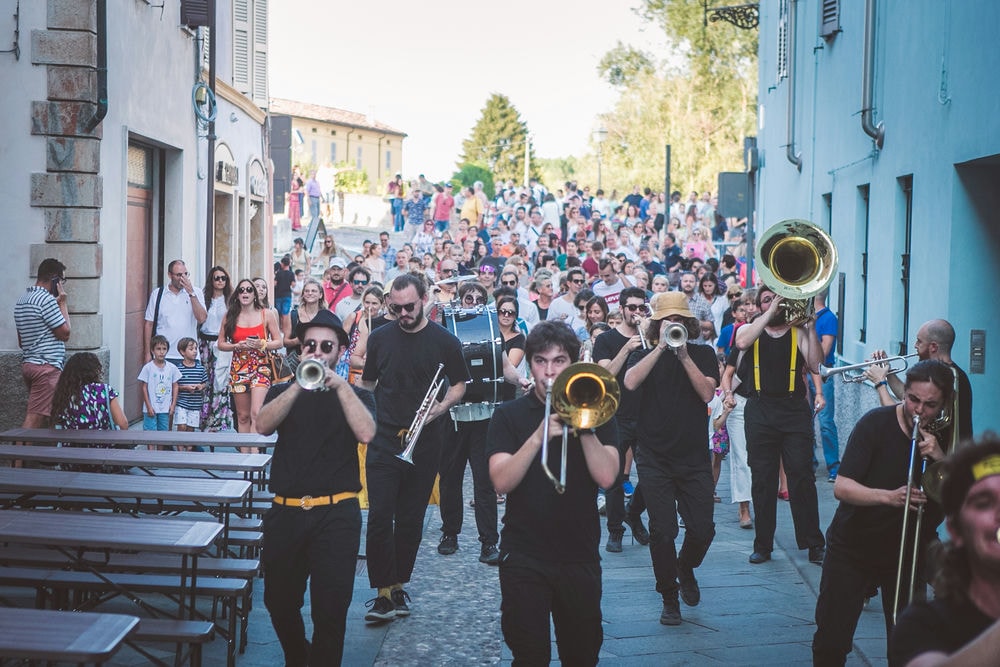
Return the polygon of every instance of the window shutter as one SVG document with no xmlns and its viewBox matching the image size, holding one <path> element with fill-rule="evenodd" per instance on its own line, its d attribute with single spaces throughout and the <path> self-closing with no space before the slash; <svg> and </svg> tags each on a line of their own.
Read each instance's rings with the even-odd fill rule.
<svg viewBox="0 0 1000 667">
<path fill-rule="evenodd" d="M 250 0 L 234 0 L 233 5 L 233 86 L 242 93 L 248 95 L 250 94 L 250 36 L 251 30 L 248 4 Z"/>
<path fill-rule="evenodd" d="M 252 100 L 261 108 L 268 109 L 268 58 L 267 54 L 268 40 L 267 0 L 254 0 L 252 59 Z"/>
<path fill-rule="evenodd" d="M 181 23 L 191 28 L 206 26 L 210 26 L 209 5 L 209 0 L 181 0 Z"/>
<path fill-rule="evenodd" d="M 822 0 L 820 35 L 825 39 L 830 40 L 840 31 L 839 16 L 840 0 Z"/>
<path fill-rule="evenodd" d="M 776 59 L 777 61 L 777 70 L 776 74 L 778 83 L 788 77 L 789 14 L 788 0 L 781 0 L 780 5 L 779 12 Z"/>
</svg>

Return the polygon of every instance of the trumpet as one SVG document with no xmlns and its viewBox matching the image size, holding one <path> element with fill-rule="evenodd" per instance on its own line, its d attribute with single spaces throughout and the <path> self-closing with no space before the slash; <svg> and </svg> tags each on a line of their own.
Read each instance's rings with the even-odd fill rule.
<svg viewBox="0 0 1000 667">
<path fill-rule="evenodd" d="M 437 394 L 445 379 L 438 379 L 445 364 L 439 362 L 437 370 L 431 381 L 430 386 L 419 407 L 409 428 L 399 433 L 404 445 L 404 450 L 395 457 L 413 466 L 413 452 L 418 439 L 427 419 L 428 414 Z"/>
<path fill-rule="evenodd" d="M 307 391 L 327 391 L 325 384 L 327 367 L 324 363 L 316 359 L 309 359 L 298 364 L 295 373 L 295 378 L 300 387 Z"/>
<path fill-rule="evenodd" d="M 676 322 L 669 322 L 665 328 L 664 335 L 667 345 L 675 352 L 686 344 L 688 336 L 687 326 Z"/>
<path fill-rule="evenodd" d="M 575 429 L 591 429 L 601 426 L 614 416 L 620 400 L 620 389 L 616 378 L 608 370 L 597 364 L 585 361 L 571 364 L 554 379 L 547 379 L 541 453 L 541 465 L 546 475 L 553 484 L 557 493 L 561 494 L 565 492 L 568 450 L 568 434 L 570 425 Z M 548 465 L 549 419 L 554 409 L 563 420 L 560 476 L 556 478 Z"/>
<path fill-rule="evenodd" d="M 843 374 L 843 382 L 848 383 L 863 383 L 866 379 L 864 372 L 868 367 L 877 364 L 889 364 L 887 374 L 897 374 L 906 371 L 909 365 L 909 359 L 920 356 L 914 353 L 909 355 L 897 356 L 880 359 L 874 359 L 851 365 L 835 367 L 820 366 L 819 371 L 820 376 L 824 380 L 834 375 Z M 892 366 L 896 363 L 902 363 L 902 366 Z"/>
</svg>

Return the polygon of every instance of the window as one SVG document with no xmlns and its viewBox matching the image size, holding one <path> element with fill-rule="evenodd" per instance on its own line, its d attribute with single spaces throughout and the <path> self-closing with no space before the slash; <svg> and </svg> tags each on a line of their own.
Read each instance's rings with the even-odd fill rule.
<svg viewBox="0 0 1000 667">
<path fill-rule="evenodd" d="M 898 355 L 907 355 L 909 335 L 910 283 L 911 247 L 913 204 L 913 175 L 907 175 L 897 179 L 899 190 L 900 205 L 897 210 L 903 218 L 896 223 L 902 227 L 901 234 L 902 247 L 898 249 L 900 258 L 900 277 L 901 297 L 900 302 L 901 310 L 897 314 L 900 324 L 900 335 Z"/>
<path fill-rule="evenodd" d="M 356 168 L 360 171 L 362 168 L 363 150 L 361 146 L 357 146 Z"/>
<path fill-rule="evenodd" d="M 318 164 L 318 144 L 317 140 L 313 139 L 310 145 L 311 150 L 310 152 L 311 156 L 311 160 L 314 165 Z"/>
<path fill-rule="evenodd" d="M 267 108 L 268 104 L 267 79 L 267 0 L 233 0 L 233 86 L 249 97 L 260 107 Z"/>
<path fill-rule="evenodd" d="M 385 154 L 385 171 L 391 171 L 391 151 L 386 149 Z"/>
<path fill-rule="evenodd" d="M 778 82 L 788 78 L 789 41 L 789 0 L 780 0 L 779 11 L 777 42 L 776 59 L 777 67 L 776 78 Z"/>
<path fill-rule="evenodd" d="M 840 4 L 839 0 L 822 0 L 822 5 L 820 19 L 820 36 L 829 41 L 833 39 L 840 30 L 839 15 Z"/>
<path fill-rule="evenodd" d="M 857 230 L 862 244 L 861 263 L 860 261 L 862 290 L 861 301 L 862 306 L 861 319 L 861 328 L 859 332 L 859 342 L 867 343 L 868 285 L 869 235 L 870 195 L 870 184 L 858 186 L 857 213 Z"/>
<path fill-rule="evenodd" d="M 330 160 L 331 164 L 336 164 L 337 150 L 337 146 L 336 142 L 331 142 L 330 147 Z"/>
</svg>

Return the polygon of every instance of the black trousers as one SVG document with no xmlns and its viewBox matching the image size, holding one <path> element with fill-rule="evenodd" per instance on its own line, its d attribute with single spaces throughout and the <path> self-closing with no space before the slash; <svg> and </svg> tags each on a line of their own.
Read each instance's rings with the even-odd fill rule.
<svg viewBox="0 0 1000 667">
<path fill-rule="evenodd" d="M 605 491 L 607 522 L 607 527 L 609 531 L 622 529 L 625 512 L 624 491 L 622 485 L 626 478 L 623 471 L 626 452 L 630 447 L 636 450 L 636 422 L 632 420 L 618 420 L 619 444 L 619 460 L 620 472 L 613 486 Z"/>
<path fill-rule="evenodd" d="M 352 599 L 357 560 L 360 545 L 361 515 L 357 499 L 350 499 L 331 506 L 321 506 L 306 510 L 275 505 L 266 514 L 263 520 L 263 537 L 262 562 L 264 573 L 264 601 L 283 649 L 286 667 L 303 667 L 307 665 L 305 629 L 301 613 L 307 581 L 310 587 L 310 599 L 313 634 L 309 665 L 340 665 L 343 654 L 347 612 Z"/>
<path fill-rule="evenodd" d="M 501 552 L 499 574 L 502 598 L 501 607 L 501 622 L 504 639 L 513 654 L 513 667 L 550 665 L 551 655 L 550 617 L 554 627 L 559 657 L 563 665 L 583 666 L 596 665 L 603 640 L 602 615 L 600 605 L 602 593 L 601 567 L 599 561 L 584 563 L 565 563 L 542 561 L 520 554 Z"/>
<path fill-rule="evenodd" d="M 496 545 L 499 539 L 497 524 L 498 515 L 495 491 L 489 476 L 489 467 L 486 455 L 486 437 L 490 420 L 471 422 L 451 422 L 458 428 L 448 432 L 449 438 L 454 437 L 455 441 L 443 446 L 440 479 L 440 512 L 442 520 L 442 533 L 456 535 L 461 532 L 463 521 L 463 483 L 467 462 L 471 466 L 475 504 L 475 517 L 480 542 L 485 545 Z"/>
<path fill-rule="evenodd" d="M 426 424 L 414 449 L 412 466 L 394 456 L 401 451 L 398 436 L 379 425 L 378 432 L 369 445 L 366 462 L 367 489 L 369 501 L 366 547 L 370 585 L 376 589 L 409 582 L 422 536 L 424 519 L 428 503 L 439 468 L 442 448 L 442 434 L 450 423 L 444 417 Z"/>
<path fill-rule="evenodd" d="M 714 538 L 714 486 L 707 442 L 704 448 L 705 464 L 696 469 L 672 470 L 655 459 L 646 451 L 637 466 L 649 515 L 650 552 L 656 583 L 656 590 L 667 600 L 676 600 L 678 596 L 677 572 L 679 563 L 693 569 L 700 566 Z M 675 544 L 679 529 L 677 519 L 678 511 L 685 522 L 685 535 L 679 556 Z"/>
<path fill-rule="evenodd" d="M 772 552 L 776 521 L 779 465 L 783 462 L 788 484 L 789 499 L 798 549 L 825 545 L 825 540 L 819 525 L 818 504 L 812 460 L 815 441 L 811 408 L 804 398 L 751 397 L 747 401 L 744 414 L 747 441 L 748 463 L 752 475 L 751 492 L 755 514 L 755 529 L 754 551 Z"/>
</svg>

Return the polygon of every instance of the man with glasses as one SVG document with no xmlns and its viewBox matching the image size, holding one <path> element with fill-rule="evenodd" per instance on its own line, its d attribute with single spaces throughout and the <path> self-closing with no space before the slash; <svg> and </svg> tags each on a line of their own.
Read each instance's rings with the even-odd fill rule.
<svg viewBox="0 0 1000 667">
<path fill-rule="evenodd" d="M 335 315 L 323 309 L 309 321 L 299 324 L 295 335 L 302 343 L 301 361 L 319 360 L 326 371 L 322 390 L 306 390 L 295 381 L 271 386 L 256 421 L 257 431 L 265 436 L 278 431 L 278 443 L 272 458 L 269 485 L 275 500 L 264 521 L 264 601 L 282 647 L 286 665 L 339 665 L 342 661 L 347 612 L 352 599 L 360 541 L 361 515 L 357 496 L 361 488 L 356 442 L 369 442 L 375 435 L 375 406 L 372 394 L 352 386 L 332 370 L 349 340 Z M 312 643 L 306 640 L 301 611 L 307 579 L 309 583 L 313 630 Z"/>
<path fill-rule="evenodd" d="M 158 288 L 151 293 L 145 313 L 144 338 L 144 360 L 149 361 L 153 359 L 149 341 L 153 335 L 164 335 L 169 343 L 166 359 L 179 367 L 182 363 L 183 357 L 177 349 L 177 344 L 181 338 L 187 337 L 197 339 L 198 326 L 207 319 L 207 311 L 203 302 L 202 291 L 195 288 L 189 278 L 189 274 L 184 261 L 179 259 L 169 262 L 168 273 L 170 280 L 167 286 Z"/>
<path fill-rule="evenodd" d="M 646 325 L 645 318 L 648 314 L 644 291 L 631 286 L 621 291 L 619 302 L 623 317 L 620 325 L 596 337 L 593 348 L 593 361 L 615 375 L 623 392 L 616 415 L 618 426 L 620 457 L 623 463 L 622 472 L 611 487 L 606 489 L 607 525 L 609 536 L 605 550 L 614 553 L 622 552 L 623 521 L 630 527 L 633 537 L 642 545 L 649 544 L 649 535 L 642 523 L 641 512 L 644 504 L 639 486 L 633 491 L 632 503 L 638 514 L 626 518 L 624 484 L 629 479 L 624 475 L 626 454 L 630 448 L 635 456 L 638 401 L 634 391 L 627 390 L 624 385 L 626 366 L 630 353 L 642 346 L 639 327 Z"/>
<path fill-rule="evenodd" d="M 352 291 L 350 295 L 345 297 L 338 302 L 335 308 L 334 312 L 342 321 L 346 321 L 348 317 L 360 307 L 362 302 L 362 296 L 365 289 L 371 282 L 371 274 L 367 269 L 361 266 L 355 266 L 348 275 L 348 282 Z"/>
<path fill-rule="evenodd" d="M 396 264 L 396 258 L 397 250 L 391 246 L 389 233 L 383 230 L 379 235 L 379 243 L 382 249 L 382 256 L 386 263 L 389 266 Z"/>
<path fill-rule="evenodd" d="M 378 328 L 370 334 L 361 387 L 374 390 L 377 407 L 377 430 L 368 447 L 366 468 L 369 503 L 366 549 L 370 585 L 377 589 L 377 597 L 370 601 L 366 622 L 381 622 L 410 614 L 409 595 L 402 588 L 410 579 L 423 531 L 423 522 L 450 424 L 447 419 L 438 419 L 462 399 L 470 377 L 458 338 L 424 316 L 428 295 L 424 281 L 417 275 L 405 274 L 395 279 L 386 299 L 386 305 L 396 318 L 395 322 Z M 439 368 L 449 388 L 426 408 L 424 425 L 413 453 L 412 465 L 399 459 L 407 434 Z"/>
</svg>

